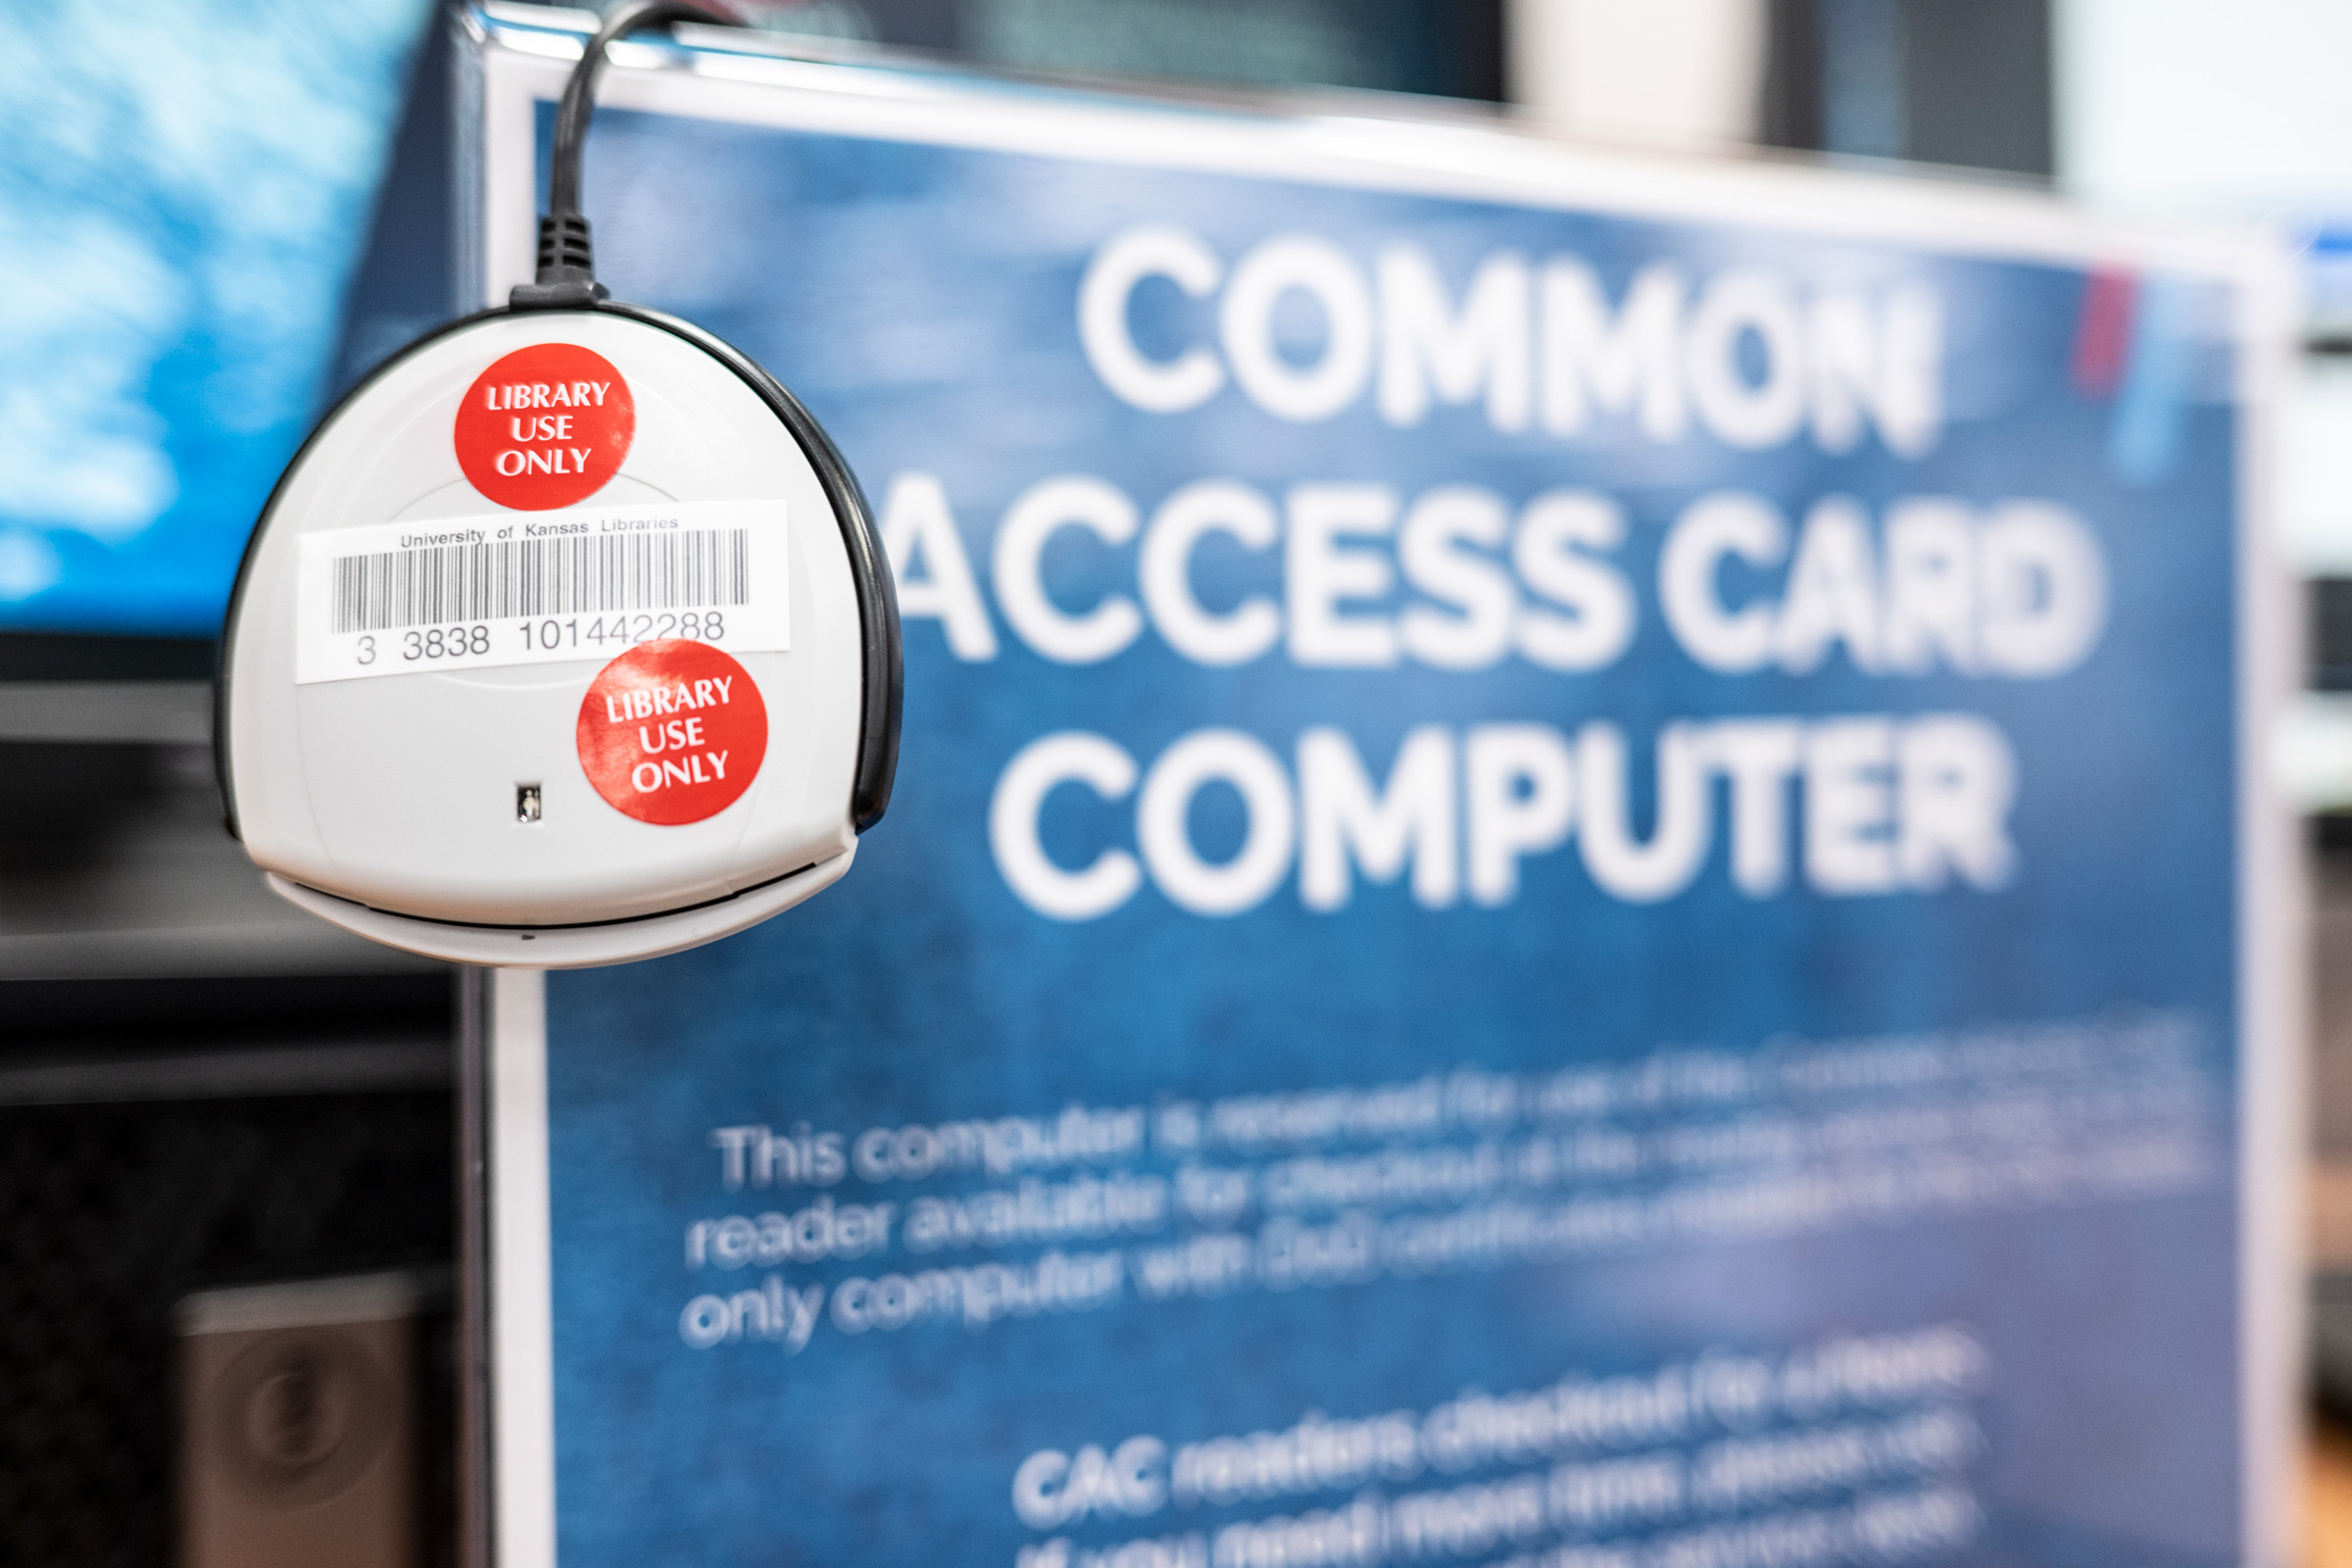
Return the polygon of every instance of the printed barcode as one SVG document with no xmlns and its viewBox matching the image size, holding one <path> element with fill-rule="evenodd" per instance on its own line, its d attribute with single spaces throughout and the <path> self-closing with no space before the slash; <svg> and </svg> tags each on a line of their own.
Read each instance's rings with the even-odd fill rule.
<svg viewBox="0 0 2352 1568">
<path fill-rule="evenodd" d="M 747 605 L 749 598 L 750 559 L 749 529 L 733 528 L 457 544 L 341 557 L 333 562 L 332 632 L 336 634 L 524 616 Z"/>
</svg>

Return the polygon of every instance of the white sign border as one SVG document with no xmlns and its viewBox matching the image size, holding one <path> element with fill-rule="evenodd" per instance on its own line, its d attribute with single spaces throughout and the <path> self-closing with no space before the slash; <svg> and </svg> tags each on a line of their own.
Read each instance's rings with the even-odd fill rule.
<svg viewBox="0 0 2352 1568">
<path fill-rule="evenodd" d="M 492 1554 L 497 1568 L 554 1568 L 557 1550 L 550 1181 L 546 1089 L 545 971 L 503 968 L 492 972 L 488 1023 L 489 1162 L 489 1380 L 492 1485 L 488 1488 Z"/>
</svg>

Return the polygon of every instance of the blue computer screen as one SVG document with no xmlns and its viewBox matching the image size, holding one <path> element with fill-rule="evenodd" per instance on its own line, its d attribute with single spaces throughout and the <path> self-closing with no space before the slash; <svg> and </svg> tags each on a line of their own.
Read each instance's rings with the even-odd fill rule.
<svg viewBox="0 0 2352 1568">
<path fill-rule="evenodd" d="M 167 7 L 15 7 L 0 13 L 0 628 L 205 636 L 217 629 L 244 541 L 278 473 L 316 416 L 337 344 L 347 284 L 361 252 L 414 52 L 432 9 L 427 0 L 347 0 L 331 6 L 192 0 Z"/>
</svg>

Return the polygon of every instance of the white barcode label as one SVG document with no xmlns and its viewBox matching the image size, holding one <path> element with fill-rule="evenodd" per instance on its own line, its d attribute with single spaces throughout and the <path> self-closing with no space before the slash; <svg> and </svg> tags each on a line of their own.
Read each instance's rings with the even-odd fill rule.
<svg viewBox="0 0 2352 1568">
<path fill-rule="evenodd" d="M 296 673 L 298 684 L 386 675 L 612 657 L 641 642 L 686 637 L 737 653 L 787 650 L 789 574 L 785 505 L 779 500 L 584 507 L 535 514 L 514 512 L 328 531 L 301 540 Z"/>
</svg>

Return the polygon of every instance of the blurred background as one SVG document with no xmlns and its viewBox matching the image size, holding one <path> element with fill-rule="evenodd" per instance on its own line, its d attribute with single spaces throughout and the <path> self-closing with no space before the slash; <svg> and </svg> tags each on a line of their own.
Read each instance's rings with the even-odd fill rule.
<svg viewBox="0 0 2352 1568">
<path fill-rule="evenodd" d="M 176 1396 L 174 1378 L 244 1335 L 312 1334 L 255 1396 L 273 1414 L 246 1435 L 263 1461 L 299 1468 L 358 1429 L 326 1332 L 389 1335 L 404 1389 L 368 1394 L 397 1418 L 360 1444 L 387 1477 L 367 1504 L 413 1521 L 339 1561 L 445 1562 L 452 1552 L 449 1276 L 453 1238 L 450 975 L 324 928 L 269 896 L 222 827 L 208 743 L 213 642 L 245 535 L 278 471 L 323 405 L 408 337 L 457 313 L 447 9 L 436 0 L 61 0 L 0 9 L 0 1562 L 141 1564 L 183 1558 L 171 1498 L 221 1430 Z M 2309 1119 L 2317 1404 L 2352 1417 L 2352 105 L 2339 67 L 2352 53 L 2352 0 L 740 0 L 745 18 L 817 56 L 909 50 L 1016 73 L 1227 94 L 1414 94 L 1560 137 L 1905 167 L 1924 177 L 2015 182 L 2097 206 L 2273 225 L 2296 251 L 2302 350 L 2278 433 L 2275 527 L 2305 591 L 2308 692 L 2274 746 L 2279 785 L 2306 814 L 2313 899 Z M 2347 1529 L 2315 1540 L 2352 1561 L 2352 1501 L 2338 1500 L 2325 1428 L 2314 1506 Z"/>
</svg>

